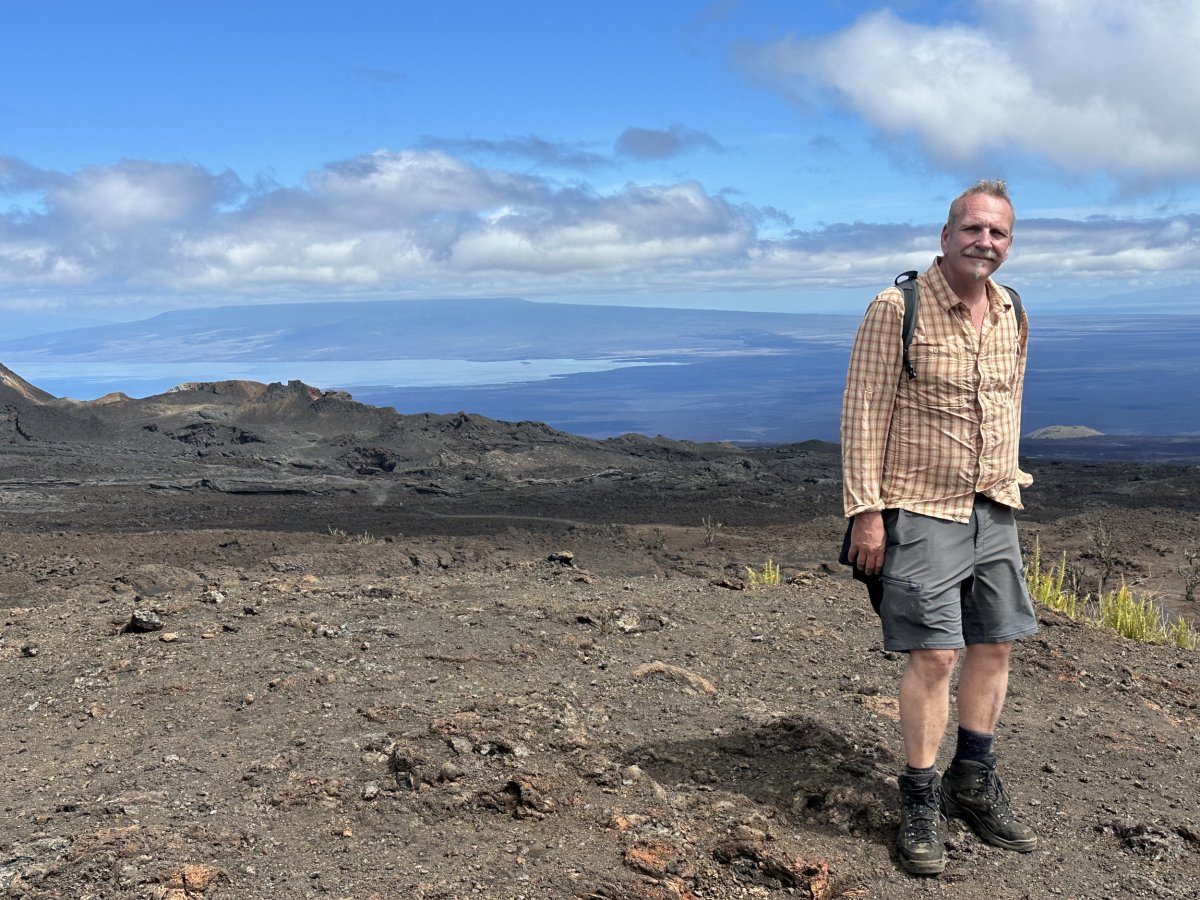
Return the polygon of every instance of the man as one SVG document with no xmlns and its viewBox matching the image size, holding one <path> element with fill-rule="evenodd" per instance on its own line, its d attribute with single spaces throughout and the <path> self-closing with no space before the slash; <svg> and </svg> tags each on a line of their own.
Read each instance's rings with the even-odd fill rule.
<svg viewBox="0 0 1200 900">
<path fill-rule="evenodd" d="M 1036 834 L 1016 819 L 997 772 L 991 743 L 1007 691 L 1009 658 L 1014 641 L 1038 630 L 1024 578 L 1013 513 L 1021 508 L 1020 489 L 1033 481 L 1018 468 L 1018 443 L 1027 329 L 1016 321 L 1008 292 L 989 278 L 1009 256 L 1015 214 L 1004 181 L 980 181 L 954 200 L 941 233 L 941 254 L 919 279 L 919 316 L 908 354 L 916 377 L 910 378 L 902 367 L 903 296 L 898 288 L 888 289 L 873 300 L 857 334 L 848 370 L 841 426 L 845 513 L 852 519 L 849 560 L 867 575 L 882 575 L 883 596 L 880 609 L 885 649 L 909 653 L 899 690 L 900 718 L 907 765 L 899 780 L 902 806 L 898 853 L 906 871 L 937 875 L 945 868 L 942 812 L 965 819 L 987 843 L 1023 853 L 1037 846 Z M 934 764 L 948 722 L 950 677 L 965 646 L 957 694 L 959 724 L 955 756 L 941 779 Z"/>
</svg>

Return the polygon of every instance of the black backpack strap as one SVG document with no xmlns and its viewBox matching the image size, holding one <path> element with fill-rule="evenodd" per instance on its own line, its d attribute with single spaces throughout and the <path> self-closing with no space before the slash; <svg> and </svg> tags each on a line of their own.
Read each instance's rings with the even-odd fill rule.
<svg viewBox="0 0 1200 900">
<path fill-rule="evenodd" d="M 897 276 L 894 283 L 901 291 L 904 299 L 904 316 L 902 330 L 903 366 L 909 378 L 914 379 L 917 373 L 910 360 L 909 349 L 915 330 L 919 307 L 918 272 L 913 269 Z M 1006 285 L 1000 285 L 1009 295 L 1016 320 L 1018 336 L 1024 326 L 1024 316 L 1023 303 L 1019 294 L 1016 290 Z"/>
<path fill-rule="evenodd" d="M 918 271 L 912 270 L 900 274 L 893 283 L 901 290 L 904 300 L 904 314 L 902 334 L 903 364 L 904 369 L 910 379 L 914 379 L 917 375 L 909 357 L 909 348 L 915 329 L 919 306 Z"/>
<path fill-rule="evenodd" d="M 1016 290 L 1006 285 L 1001 285 L 1008 293 L 1010 297 L 1014 314 L 1016 318 L 1018 335 L 1020 336 L 1024 321 L 1023 303 L 1019 294 Z"/>
</svg>

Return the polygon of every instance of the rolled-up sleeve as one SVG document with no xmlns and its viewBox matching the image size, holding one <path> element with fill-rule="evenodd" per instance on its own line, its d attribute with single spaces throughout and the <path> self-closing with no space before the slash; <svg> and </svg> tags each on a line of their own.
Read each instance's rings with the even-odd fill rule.
<svg viewBox="0 0 1200 900">
<path fill-rule="evenodd" d="M 843 399 L 840 435 L 843 461 L 844 510 L 847 517 L 863 512 L 883 509 L 882 484 L 889 431 L 902 364 L 903 301 L 898 290 L 892 290 L 880 295 L 870 304 L 857 333 L 851 353 Z"/>
</svg>

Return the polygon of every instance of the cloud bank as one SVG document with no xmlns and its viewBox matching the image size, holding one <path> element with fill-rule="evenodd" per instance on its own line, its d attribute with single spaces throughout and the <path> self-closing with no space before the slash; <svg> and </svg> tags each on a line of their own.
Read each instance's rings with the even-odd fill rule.
<svg viewBox="0 0 1200 900">
<path fill-rule="evenodd" d="M 978 3 L 979 24 L 914 25 L 887 11 L 867 15 L 842 32 L 811 40 L 787 39 L 744 51 L 741 59 L 758 76 L 809 109 L 832 97 L 888 136 L 915 136 L 928 156 L 943 164 L 962 165 L 1026 155 L 1044 159 L 1068 173 L 1103 173 L 1134 189 L 1194 179 L 1200 172 L 1200 94 L 1191 87 L 1200 82 L 1200 6 L 1190 0 L 1013 0 L 1004 4 Z"/>
<path fill-rule="evenodd" d="M 621 293 L 793 290 L 852 287 L 869 291 L 897 272 L 926 265 L 937 250 L 938 223 L 921 226 L 856 223 L 782 234 L 780 212 L 737 204 L 695 182 L 624 185 L 607 191 L 506 170 L 476 166 L 440 150 L 380 151 L 331 164 L 311 173 L 300 186 L 250 184 L 231 171 L 214 172 L 197 165 L 128 160 L 69 173 L 41 170 L 16 160 L 0 158 L 0 197 L 11 201 L 0 217 L 0 300 L 10 303 L 33 294 L 70 296 L 98 303 L 135 295 L 159 302 L 347 297 L 574 296 Z M 1020 220 L 1014 257 L 1005 269 L 1046 284 L 1062 279 L 1159 283 L 1200 279 L 1200 216 L 1177 216 L 1164 219 Z"/>
<path fill-rule="evenodd" d="M 38 201 L 0 214 L 0 288 L 123 285 L 179 293 L 376 294 L 394 296 L 509 291 L 529 293 L 602 283 L 609 286 L 674 271 L 682 274 L 747 260 L 756 239 L 752 216 L 722 197 L 708 194 L 697 182 L 657 185 L 630 184 L 608 193 L 505 170 L 477 167 L 441 151 L 381 151 L 323 166 L 298 187 L 253 187 L 231 172 L 214 173 L 199 166 L 132 161 L 67 173 L 38 170 L 16 160 L 0 160 L 0 194 L 36 196 Z"/>
</svg>

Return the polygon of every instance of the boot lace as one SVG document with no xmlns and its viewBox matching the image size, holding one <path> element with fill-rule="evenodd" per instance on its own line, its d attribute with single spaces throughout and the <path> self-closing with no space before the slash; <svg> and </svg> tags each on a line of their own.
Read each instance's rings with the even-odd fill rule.
<svg viewBox="0 0 1200 900">
<path fill-rule="evenodd" d="M 912 841 L 918 843 L 932 843 L 938 840 L 938 824 L 941 811 L 937 791 L 932 791 L 927 794 L 905 797 L 904 802 L 906 814 L 906 835 Z"/>
<path fill-rule="evenodd" d="M 989 803 L 992 814 L 1000 822 L 1008 824 L 1014 821 L 1010 800 L 999 775 L 994 768 L 988 768 L 986 772 L 982 793 Z"/>
</svg>

